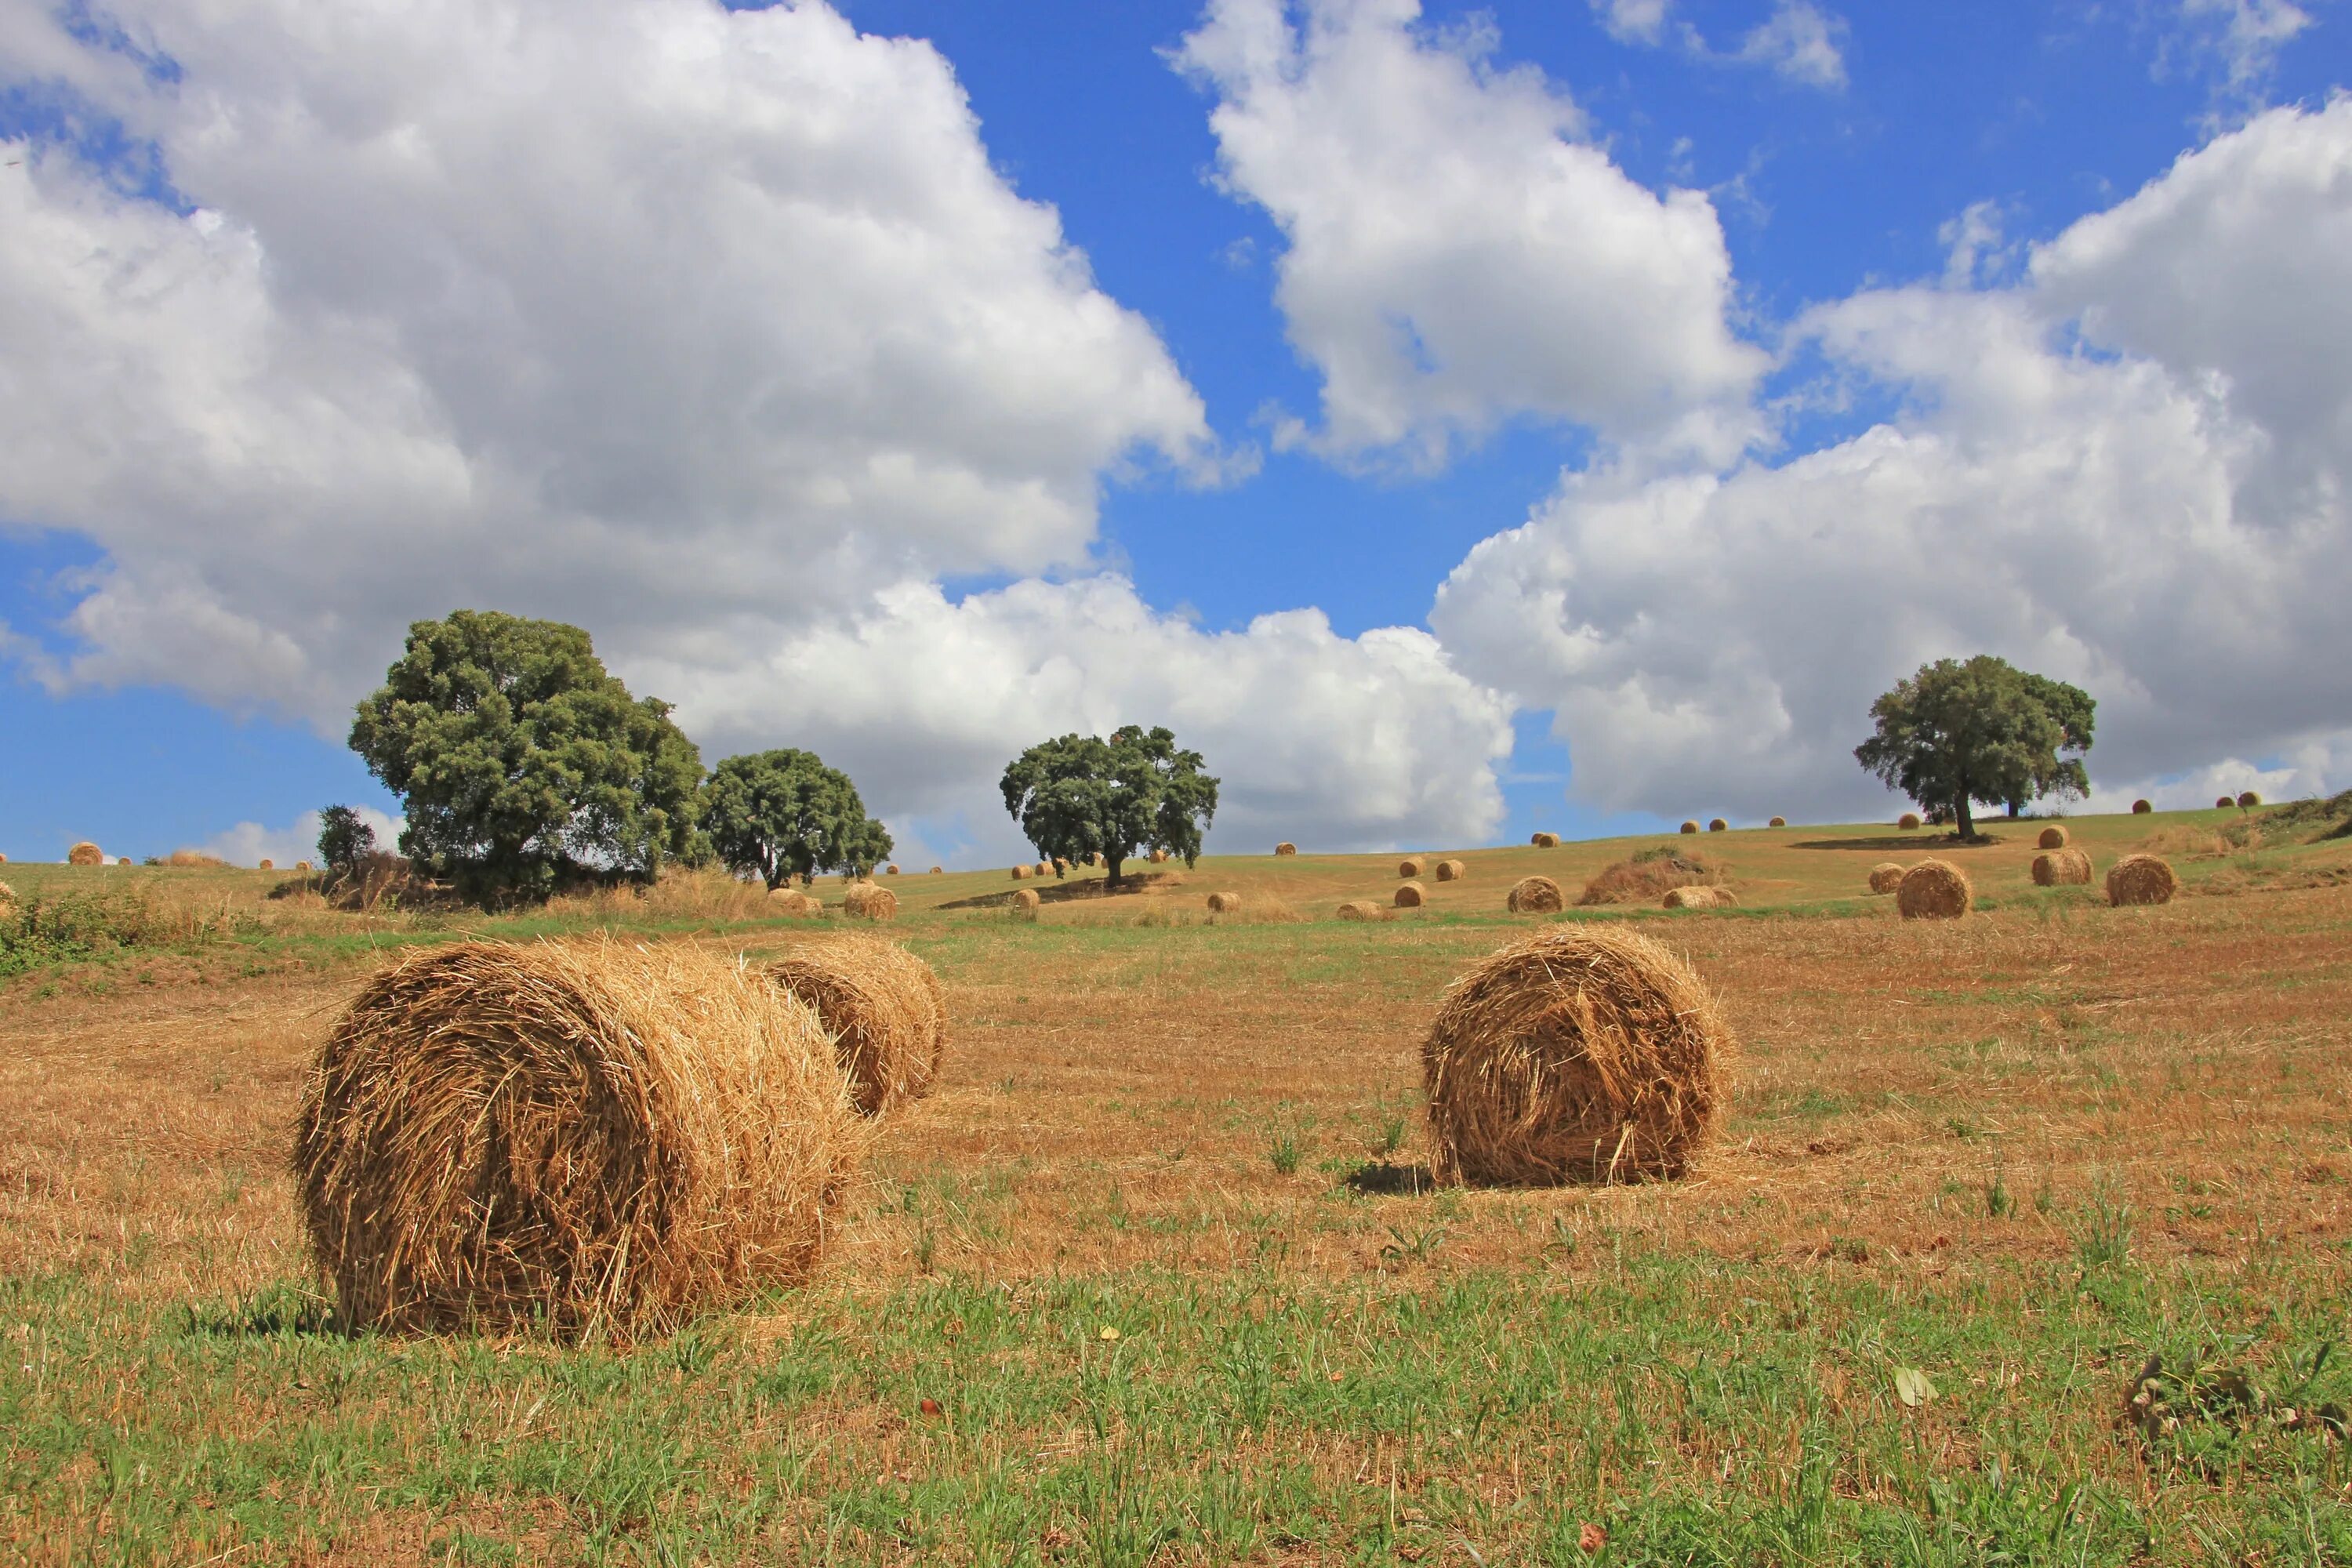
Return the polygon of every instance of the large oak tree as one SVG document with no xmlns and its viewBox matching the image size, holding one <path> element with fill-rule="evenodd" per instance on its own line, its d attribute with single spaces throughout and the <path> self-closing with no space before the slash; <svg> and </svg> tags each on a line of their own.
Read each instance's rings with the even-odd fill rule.
<svg viewBox="0 0 2352 1568">
<path fill-rule="evenodd" d="M 1110 886 L 1120 884 L 1122 861 L 1143 850 L 1158 848 L 1193 865 L 1216 808 L 1219 780 L 1204 773 L 1201 753 L 1179 749 L 1171 731 L 1127 725 L 1108 738 L 1072 733 L 1031 747 L 1007 766 L 1001 784 L 1005 805 L 1042 856 L 1078 862 L 1097 852 L 1106 858 Z"/>
<path fill-rule="evenodd" d="M 2014 816 L 2024 803 L 2048 795 L 2084 795 L 2089 785 L 2082 757 L 2092 743 L 2095 701 L 2077 687 L 2017 669 L 2001 658 L 1982 655 L 1962 661 L 1947 658 L 1930 663 L 1877 699 L 1871 709 L 1877 731 L 1854 752 L 1863 767 L 1936 816 L 1952 820 L 1961 839 L 1974 838 L 1973 804 L 2005 805 Z"/>
</svg>

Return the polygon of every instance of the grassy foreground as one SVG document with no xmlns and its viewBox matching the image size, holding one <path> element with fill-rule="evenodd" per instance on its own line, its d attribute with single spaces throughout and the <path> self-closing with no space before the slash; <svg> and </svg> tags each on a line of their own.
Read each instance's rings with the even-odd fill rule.
<svg viewBox="0 0 2352 1568">
<path fill-rule="evenodd" d="M 631 1351 L 478 1340 L 342 1338 L 307 1279 L 283 1165 L 287 1122 L 306 1057 L 383 943 L 441 940 L 473 924 L 255 910 L 248 932 L 33 966 L 0 992 L 0 1559 L 42 1563 L 2352 1563 L 2352 1468 L 2339 1426 L 2352 1399 L 2352 896 L 2341 842 L 2179 858 L 2192 894 L 2164 909 L 2109 910 L 2084 891 L 2025 885 L 2032 825 L 1990 824 L 2003 843 L 1962 852 L 1991 909 L 1955 927 L 1906 926 L 1853 888 L 1891 829 L 1714 835 L 1745 904 L 1734 913 L 1637 913 L 1720 989 L 1744 1048 L 1730 1121 L 1693 1179 L 1666 1186 L 1381 1195 L 1349 1178 L 1418 1155 L 1417 1040 L 1444 980 L 1517 931 L 1499 890 L 1537 863 L 1570 887 L 1635 845 L 1478 852 L 1427 910 L 1380 925 L 1333 922 L 1328 904 L 1394 886 L 1394 863 L 1360 858 L 1215 861 L 1132 899 L 1066 893 L 1028 921 L 993 906 L 1005 875 L 901 879 L 901 936 L 941 970 L 957 1027 L 943 1089 L 881 1129 L 827 1270 L 814 1285 Z M 488 928 L 517 934 L 621 921 L 761 952 L 803 937 L 744 908 L 564 910 Z M 2071 824 L 2101 863 L 2154 836 L 2214 828 L 2194 816 Z M 1195 895 L 1226 886 L 1315 919 L 1206 921 Z M 66 871 L 7 867 L 16 889 Z"/>
</svg>

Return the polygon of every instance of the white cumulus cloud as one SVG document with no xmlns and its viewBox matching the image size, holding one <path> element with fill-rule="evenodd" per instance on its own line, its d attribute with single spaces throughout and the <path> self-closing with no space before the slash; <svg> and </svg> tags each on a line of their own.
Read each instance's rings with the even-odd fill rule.
<svg viewBox="0 0 2352 1568">
<path fill-rule="evenodd" d="M 290 824 L 274 828 L 253 821 L 240 822 L 194 847 L 236 866 L 255 866 L 267 858 L 279 869 L 290 868 L 303 860 L 317 861 L 322 813 L 315 810 L 302 813 Z M 373 831 L 378 849 L 395 852 L 404 821 L 362 805 L 354 808 L 362 821 Z"/>
<path fill-rule="evenodd" d="M 1841 40 L 1847 29 L 1845 23 L 1806 0 L 1778 0 L 1767 20 L 1743 36 L 1737 54 L 1742 59 L 1767 66 L 1784 78 L 1809 86 L 1832 89 L 1844 87 L 1847 78 Z"/>
</svg>

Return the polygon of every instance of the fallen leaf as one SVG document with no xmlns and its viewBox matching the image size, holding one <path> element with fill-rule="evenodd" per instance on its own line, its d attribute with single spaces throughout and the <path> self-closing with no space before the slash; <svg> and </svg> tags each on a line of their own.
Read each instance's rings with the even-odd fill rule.
<svg viewBox="0 0 2352 1568">
<path fill-rule="evenodd" d="M 1105 1342 L 1116 1342 L 1121 1338 L 1120 1332 L 1116 1327 L 1109 1325 L 1103 1325 L 1099 1331 L 1098 1338 Z"/>
<path fill-rule="evenodd" d="M 1897 1367 L 1895 1376 L 1895 1389 L 1902 1403 L 1907 1407 L 1916 1407 L 1937 1397 L 1938 1391 L 1927 1373 L 1917 1368 Z"/>
<path fill-rule="evenodd" d="M 1608 1534 L 1605 1527 L 1590 1521 L 1580 1524 L 1579 1542 L 1580 1549 L 1587 1554 L 1595 1554 L 1601 1551 L 1607 1543 Z"/>
<path fill-rule="evenodd" d="M 926 1396 L 919 1401 L 919 1411 L 926 1415 L 936 1416 L 943 1414 L 940 1403 L 934 1398 Z"/>
</svg>

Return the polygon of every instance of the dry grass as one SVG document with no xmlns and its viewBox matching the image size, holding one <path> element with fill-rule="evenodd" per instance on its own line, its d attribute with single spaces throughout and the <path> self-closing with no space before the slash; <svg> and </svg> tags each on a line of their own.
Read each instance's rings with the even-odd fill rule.
<svg viewBox="0 0 2352 1568">
<path fill-rule="evenodd" d="M 543 905 L 543 912 L 550 920 L 613 925 L 645 921 L 747 921 L 763 918 L 771 912 L 770 895 L 762 882 L 743 880 L 723 871 L 672 869 L 650 885 L 623 884 L 556 897 Z"/>
<path fill-rule="evenodd" d="M 221 858 L 195 849 L 184 847 L 173 851 L 166 858 L 164 863 L 174 869 L 201 868 L 217 869 L 226 868 L 229 863 Z"/>
<path fill-rule="evenodd" d="M 936 974 L 924 962 L 891 942 L 863 936 L 814 942 L 797 948 L 768 967 L 769 977 L 814 1011 L 833 1042 L 854 1105 L 862 1115 L 874 1116 L 930 1093 L 943 1062 L 948 1029 L 944 998 Z"/>
<path fill-rule="evenodd" d="M 2155 855 L 2136 852 L 2118 860 L 2108 871 L 2105 886 L 2111 906 L 2160 905 L 2171 901 L 2180 884 L 2177 874 L 2168 863 Z"/>
<path fill-rule="evenodd" d="M 1938 858 L 1922 860 L 1905 871 L 1895 889 L 1896 907 L 1903 920 L 1955 920 L 1968 915 L 1973 904 L 1973 887 L 1966 872 L 1955 865 Z"/>
<path fill-rule="evenodd" d="M 2181 825 L 2163 828 L 2141 839 L 2137 847 L 2141 851 L 2165 858 L 2211 859 L 2258 849 L 2263 841 L 2261 830 L 2251 824 L 2231 824 L 2232 832 L 2229 835 L 2199 826 Z"/>
<path fill-rule="evenodd" d="M 1608 925 L 1558 926 L 1516 942 L 1475 965 L 1447 988 L 1422 1049 L 1433 1166 L 1439 1176 L 1479 1183 L 1536 1185 L 1680 1176 L 1702 1146 L 1727 1092 L 1733 1038 L 1705 984 L 1682 958 L 1644 935 Z"/>
<path fill-rule="evenodd" d="M 1722 865 L 1696 851 L 1657 846 L 1604 868 L 1586 883 L 1577 900 L 1579 907 L 1654 903 L 1668 890 L 1687 886 L 1721 884 L 1727 876 Z"/>
<path fill-rule="evenodd" d="M 560 1332 L 630 1337 L 809 1272 L 818 1261 L 860 1142 L 829 1039 L 814 1013 L 734 963 L 692 947 L 587 942 L 534 944 L 465 943 L 410 955 L 370 983 L 340 1018 L 316 1059 L 298 1115 L 294 1161 L 308 1234 L 346 1325 L 404 1330 L 545 1324 Z"/>
</svg>

